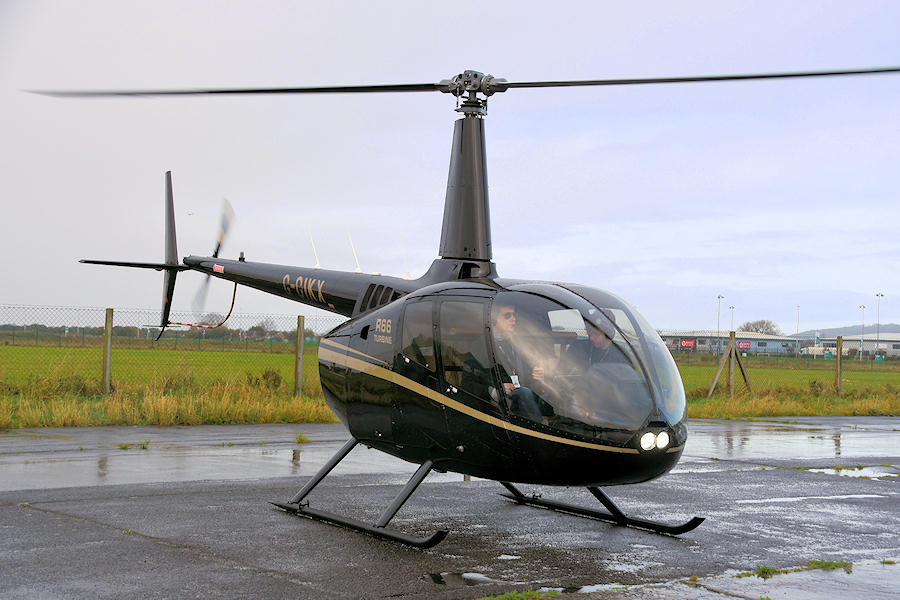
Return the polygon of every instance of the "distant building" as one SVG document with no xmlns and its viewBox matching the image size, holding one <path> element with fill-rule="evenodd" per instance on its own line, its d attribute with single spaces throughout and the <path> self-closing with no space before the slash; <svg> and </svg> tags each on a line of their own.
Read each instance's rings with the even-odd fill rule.
<svg viewBox="0 0 900 600">
<path fill-rule="evenodd" d="M 843 335 L 842 347 L 844 356 L 857 356 L 861 348 L 863 358 L 874 358 L 876 351 L 876 340 L 878 353 L 883 355 L 888 359 L 895 359 L 900 358 L 900 333 L 867 333 L 863 335 Z M 836 348 L 836 337 L 826 338 L 822 337 L 817 345 L 801 350 L 805 355 L 820 356 L 825 352 L 832 351 Z"/>
<path fill-rule="evenodd" d="M 729 339 L 729 332 L 725 330 L 720 331 L 710 330 L 679 331 L 674 330 L 660 330 L 659 334 L 673 354 L 682 353 L 714 353 L 725 352 Z M 793 337 L 739 331 L 735 333 L 735 338 L 739 352 L 750 355 L 792 355 L 797 353 L 798 338 Z"/>
</svg>

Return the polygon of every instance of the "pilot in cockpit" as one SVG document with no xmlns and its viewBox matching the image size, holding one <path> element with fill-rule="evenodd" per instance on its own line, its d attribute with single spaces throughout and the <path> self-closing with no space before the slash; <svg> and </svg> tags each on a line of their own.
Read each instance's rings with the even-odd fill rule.
<svg viewBox="0 0 900 600">
<path fill-rule="evenodd" d="M 540 385 L 544 377 L 543 366 L 535 365 L 529 368 L 514 342 L 515 331 L 517 319 L 515 307 L 509 304 L 495 303 L 492 310 L 491 323 L 496 359 L 499 367 L 502 384 L 510 403 L 509 407 L 511 411 L 531 419 L 540 420 L 542 415 L 542 404 L 532 390 L 533 386 Z"/>
</svg>

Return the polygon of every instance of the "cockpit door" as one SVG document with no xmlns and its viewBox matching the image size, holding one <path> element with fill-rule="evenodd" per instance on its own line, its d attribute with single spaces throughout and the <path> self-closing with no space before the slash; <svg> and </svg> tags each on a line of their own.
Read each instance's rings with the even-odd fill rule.
<svg viewBox="0 0 900 600">
<path fill-rule="evenodd" d="M 426 448 L 439 446 L 445 449 L 450 446 L 444 405 L 424 396 L 415 389 L 417 384 L 437 392 L 441 389 L 439 384 L 437 355 L 435 347 L 435 303 L 430 297 L 419 300 L 411 300 L 406 303 L 401 321 L 400 342 L 399 349 L 395 355 L 393 368 L 401 377 L 396 383 L 392 408 L 393 429 L 396 442 L 407 446 Z"/>
<path fill-rule="evenodd" d="M 487 439 L 509 440 L 507 429 L 496 426 L 496 419 L 506 420 L 499 383 L 489 348 L 490 331 L 488 325 L 489 321 L 490 303 L 485 299 L 471 297 L 452 297 L 441 300 L 438 309 L 439 324 L 438 343 L 441 387 L 444 395 L 466 406 L 468 414 L 456 410 L 448 412 L 452 435 L 458 447 L 480 446 Z M 497 451 L 496 445 L 488 444 L 493 453 Z"/>
</svg>

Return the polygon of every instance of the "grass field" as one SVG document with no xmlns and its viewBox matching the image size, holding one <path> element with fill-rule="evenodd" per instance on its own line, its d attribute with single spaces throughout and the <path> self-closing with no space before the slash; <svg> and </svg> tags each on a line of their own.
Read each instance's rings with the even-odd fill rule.
<svg viewBox="0 0 900 600">
<path fill-rule="evenodd" d="M 834 386 L 835 381 L 834 364 L 829 369 L 819 368 L 807 368 L 800 365 L 779 367 L 749 361 L 745 363 L 754 391 L 761 393 L 775 390 L 779 388 L 790 387 L 812 391 L 818 388 L 829 390 Z M 873 368 L 858 368 L 848 367 L 845 361 L 842 371 L 842 388 L 844 392 L 859 392 L 879 390 L 890 386 L 900 390 L 900 370 L 892 366 Z M 701 389 L 705 395 L 712 381 L 717 365 L 687 365 L 679 364 L 679 368 L 686 391 L 690 394 Z M 719 377 L 718 390 L 724 392 L 727 385 L 727 366 Z M 736 365 L 735 368 L 735 389 L 743 388 L 744 384 Z"/>
<path fill-rule="evenodd" d="M 721 418 L 736 418 L 786 416 L 811 416 L 900 415 L 900 364 L 844 360 L 842 367 L 842 393 L 839 397 L 835 390 L 834 361 L 814 360 L 799 358 L 748 357 L 743 359 L 754 391 L 753 395 L 748 394 L 740 373 L 735 365 L 735 396 L 729 396 L 727 385 L 727 366 L 720 376 L 714 395 L 710 398 L 705 398 L 719 363 L 711 356 L 676 357 L 688 399 L 689 414 L 694 417 Z"/>
<path fill-rule="evenodd" d="M 143 349 L 113 349 L 111 370 L 113 383 L 117 386 L 149 383 L 158 378 L 168 379 L 189 377 L 199 384 L 273 370 L 279 373 L 283 379 L 293 381 L 294 353 L 284 353 Z M 80 377 L 86 380 L 99 380 L 102 375 L 102 350 L 98 347 L 77 348 L 28 346 L 0 346 L 0 382 L 18 385 L 34 377 L 56 379 Z M 314 377 L 318 388 L 318 371 L 315 367 L 317 346 L 306 347 L 304 358 L 304 373 Z"/>
<path fill-rule="evenodd" d="M 301 398 L 294 398 L 294 354 L 137 349 L 112 351 L 112 394 L 101 394 L 102 356 L 100 348 L 30 347 L 0 346 L 0 427 L 39 427 L 43 426 L 217 424 L 292 422 L 336 422 L 321 396 L 315 346 L 304 353 Z"/>
<path fill-rule="evenodd" d="M 302 400 L 293 397 L 294 355 L 284 353 L 162 349 L 113 349 L 112 395 L 101 395 L 101 349 L 94 347 L 0 346 L 0 427 L 65 426 L 92 425 L 299 422 L 330 422 L 335 420 L 321 397 L 315 346 L 307 347 L 304 355 Z M 745 359 L 755 393 L 751 398 L 736 372 L 734 398 L 727 393 L 727 370 L 723 372 L 713 398 L 705 397 L 718 363 L 710 356 L 676 356 L 688 398 L 691 417 L 734 418 L 805 415 L 900 415 L 900 364 L 844 361 L 841 397 L 834 392 L 834 361 L 785 358 L 749 357 Z"/>
</svg>

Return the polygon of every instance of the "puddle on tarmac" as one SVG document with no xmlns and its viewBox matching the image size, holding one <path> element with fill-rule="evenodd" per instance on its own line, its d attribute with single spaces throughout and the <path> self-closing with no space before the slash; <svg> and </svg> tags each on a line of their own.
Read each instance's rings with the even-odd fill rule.
<svg viewBox="0 0 900 600">
<path fill-rule="evenodd" d="M 865 559 L 853 562 L 849 572 L 842 568 L 827 569 L 809 569 L 803 564 L 795 571 L 779 573 L 764 579 L 756 576 L 748 577 L 738 570 L 727 570 L 723 574 L 703 577 L 691 582 L 692 591 L 685 590 L 685 579 L 630 585 L 611 583 L 564 587 L 542 587 L 536 591 L 541 593 L 554 591 L 568 594 L 602 592 L 642 591 L 634 597 L 697 598 L 762 598 L 775 597 L 808 600 L 823 598 L 866 598 L 870 600 L 893 600 L 897 597 L 896 590 L 900 584 L 900 569 L 894 560 L 879 560 Z"/>
<path fill-rule="evenodd" d="M 499 580 L 490 578 L 483 574 L 475 572 L 457 573 L 452 573 L 444 572 L 442 573 L 432 573 L 427 576 L 433 583 L 440 585 L 445 585 L 453 587 L 474 586 L 489 583 L 512 585 L 523 585 L 525 582 L 512 582 Z"/>
<path fill-rule="evenodd" d="M 560 587 L 543 587 L 538 590 L 539 593 L 556 592 L 568 594 L 583 593 L 588 593 L 606 591 L 622 591 L 628 589 L 634 589 L 642 586 L 628 586 L 618 583 L 609 583 L 607 584 L 597 584 L 580 586 Z"/>
<path fill-rule="evenodd" d="M 879 480 L 882 478 L 896 478 L 900 473 L 900 469 L 892 465 L 883 465 L 879 466 L 843 467 L 831 468 L 808 469 L 810 472 L 851 477 Z"/>
<path fill-rule="evenodd" d="M 97 485 L 210 480 L 247 480 L 278 477 L 303 477 L 313 475 L 346 441 L 346 432 L 338 426 L 322 426 L 311 435 L 314 443 L 301 445 L 278 440 L 295 440 L 299 426 L 293 425 L 250 426 L 144 427 L 70 428 L 59 430 L 10 430 L 0 433 L 0 491 Z M 688 471 L 721 470 L 711 459 L 731 460 L 839 458 L 846 462 L 875 463 L 896 455 L 899 420 L 886 418 L 831 418 L 785 423 L 702 420 L 692 421 L 682 469 Z M 337 468 L 337 473 L 350 474 L 385 473 L 384 483 L 404 483 L 412 472 L 411 464 L 359 446 Z M 834 474 L 889 478 L 889 471 L 848 471 Z M 462 475 L 432 473 L 427 481 L 458 481 Z M 146 450 L 137 442 L 150 439 Z"/>
<path fill-rule="evenodd" d="M 744 460 L 751 459 L 800 459 L 895 456 L 897 444 L 897 433 L 884 426 L 894 421 L 882 418 L 886 423 L 880 427 L 860 425 L 849 419 L 832 419 L 822 423 L 807 422 L 800 423 L 788 422 L 778 423 L 747 421 L 712 421 L 702 420 L 689 423 L 689 434 L 684 457 Z"/>
<path fill-rule="evenodd" d="M 127 449 L 101 449 L 34 454 L 0 454 L 0 491 L 121 484 L 210 480 L 247 480 L 288 476 L 307 477 L 315 473 L 337 450 L 338 445 L 324 444 L 309 448 L 275 447 L 269 445 L 189 447 L 151 443 L 146 451 L 133 444 Z M 413 467 L 409 464 L 368 448 L 356 448 L 336 469 L 334 473 L 355 474 L 378 472 L 390 476 L 383 483 L 403 483 L 408 479 Z M 459 481 L 462 475 L 436 472 L 429 475 L 428 482 Z"/>
</svg>

